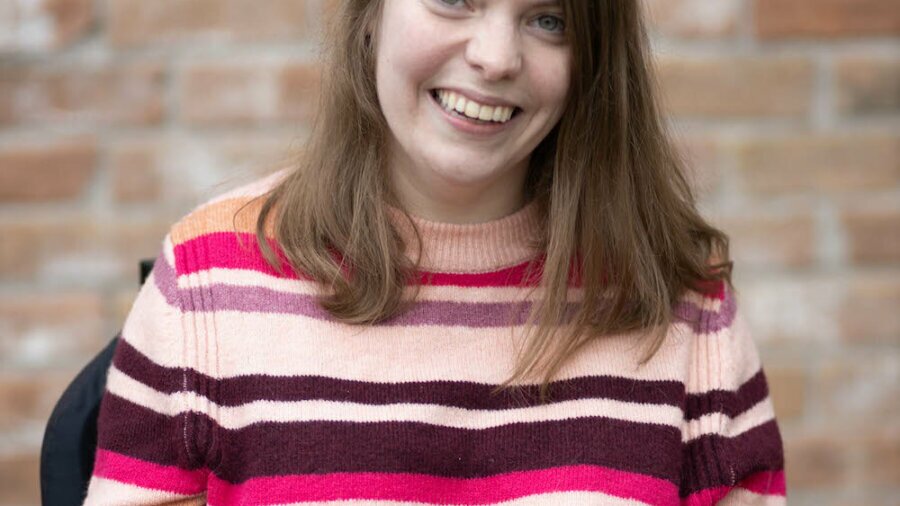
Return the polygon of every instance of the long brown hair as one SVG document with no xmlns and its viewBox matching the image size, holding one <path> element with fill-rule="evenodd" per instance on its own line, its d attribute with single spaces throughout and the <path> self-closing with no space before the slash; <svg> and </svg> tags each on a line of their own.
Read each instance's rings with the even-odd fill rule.
<svg viewBox="0 0 900 506">
<path fill-rule="evenodd" d="M 594 338 L 638 330 L 650 343 L 642 365 L 657 352 L 674 317 L 672 308 L 684 292 L 716 280 L 731 281 L 727 235 L 708 224 L 697 212 L 695 198 L 685 176 L 685 165 L 670 140 L 660 114 L 649 46 L 639 2 L 561 1 L 574 60 L 567 108 L 558 124 L 532 154 L 526 185 L 526 199 L 536 201 L 543 222 L 539 263 L 541 298 L 534 304 L 525 327 L 531 332 L 511 377 L 496 388 L 495 393 L 541 373 L 540 400 L 548 398 L 550 382 L 569 357 Z M 323 287 L 318 302 L 338 320 L 350 324 L 373 324 L 399 313 L 412 301 L 402 295 L 419 266 L 404 255 L 404 243 L 383 203 L 403 209 L 389 187 L 384 158 L 388 129 L 376 96 L 373 42 L 383 0 L 344 0 L 332 15 L 318 112 L 311 135 L 295 168 L 265 196 L 256 225 L 257 242 L 267 261 L 281 273 L 281 264 L 266 238 L 268 230 L 292 267 Z M 567 299 L 574 265 L 582 291 L 581 303 L 571 312 Z"/>
</svg>

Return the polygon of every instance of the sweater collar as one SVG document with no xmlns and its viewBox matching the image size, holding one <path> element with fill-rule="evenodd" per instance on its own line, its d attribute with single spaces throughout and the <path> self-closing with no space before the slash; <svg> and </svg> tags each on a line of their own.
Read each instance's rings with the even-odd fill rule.
<svg viewBox="0 0 900 506">
<path fill-rule="evenodd" d="M 502 218 L 475 224 L 455 224 L 430 221 L 414 215 L 410 216 L 421 236 L 423 257 L 419 269 L 432 272 L 488 272 L 519 264 L 533 258 L 538 253 L 534 245 L 540 225 L 537 202 L 533 200 L 515 212 Z M 415 262 L 417 252 L 415 234 L 400 209 L 387 205 L 388 213 L 406 245 L 406 255 Z"/>
</svg>

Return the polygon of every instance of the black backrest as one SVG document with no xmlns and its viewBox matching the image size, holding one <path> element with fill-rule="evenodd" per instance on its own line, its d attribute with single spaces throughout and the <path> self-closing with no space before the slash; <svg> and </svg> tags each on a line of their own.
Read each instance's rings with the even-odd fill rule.
<svg viewBox="0 0 900 506">
<path fill-rule="evenodd" d="M 56 506 L 81 505 L 92 473 L 97 443 L 97 421 L 101 400 L 105 391 L 107 372 L 111 364 L 119 338 L 117 334 L 79 373 L 66 389 L 56 404 L 46 427 L 41 449 L 40 464 L 40 480 L 42 504 Z M 152 269 L 153 260 L 141 260 L 139 282 L 144 282 Z"/>
</svg>

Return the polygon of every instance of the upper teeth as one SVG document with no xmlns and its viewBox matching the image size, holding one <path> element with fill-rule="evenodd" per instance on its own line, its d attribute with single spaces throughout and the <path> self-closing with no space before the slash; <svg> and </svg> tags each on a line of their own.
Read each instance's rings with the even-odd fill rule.
<svg viewBox="0 0 900 506">
<path fill-rule="evenodd" d="M 483 105 L 454 92 L 443 90 L 438 90 L 437 94 L 444 108 L 450 111 L 454 110 L 468 117 L 485 121 L 504 122 L 508 121 L 511 117 L 514 111 L 513 107 Z"/>
</svg>

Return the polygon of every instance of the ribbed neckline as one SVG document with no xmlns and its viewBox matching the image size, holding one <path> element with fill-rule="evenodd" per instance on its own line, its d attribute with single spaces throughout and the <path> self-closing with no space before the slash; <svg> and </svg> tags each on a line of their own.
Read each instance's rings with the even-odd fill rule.
<svg viewBox="0 0 900 506">
<path fill-rule="evenodd" d="M 410 215 L 421 236 L 423 244 L 423 257 L 419 268 L 433 272 L 486 272 L 512 266 L 531 259 L 537 254 L 532 245 L 538 231 L 540 222 L 537 203 L 534 199 L 516 212 L 501 218 L 477 224 L 456 224 L 430 221 L 414 215 Z M 408 221 L 399 209 L 389 205 L 387 209 L 398 231 L 405 241 L 407 256 L 414 260 L 417 252 L 415 235 Z"/>
</svg>

